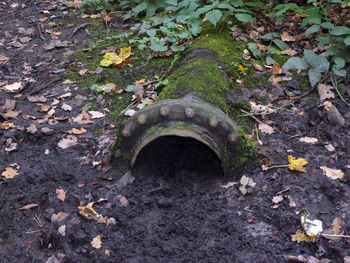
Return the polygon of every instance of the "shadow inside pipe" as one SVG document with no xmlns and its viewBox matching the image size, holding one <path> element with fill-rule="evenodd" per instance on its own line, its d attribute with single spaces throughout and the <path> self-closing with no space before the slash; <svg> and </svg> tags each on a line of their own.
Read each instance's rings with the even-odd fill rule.
<svg viewBox="0 0 350 263">
<path fill-rule="evenodd" d="M 213 150 L 206 145 L 194 139 L 177 136 L 162 136 L 147 144 L 139 153 L 133 167 L 132 173 L 136 176 L 140 174 L 145 175 L 152 175 L 164 177 L 173 176 L 184 173 L 197 174 L 204 176 L 214 176 L 216 177 L 224 175 L 220 160 Z"/>
</svg>

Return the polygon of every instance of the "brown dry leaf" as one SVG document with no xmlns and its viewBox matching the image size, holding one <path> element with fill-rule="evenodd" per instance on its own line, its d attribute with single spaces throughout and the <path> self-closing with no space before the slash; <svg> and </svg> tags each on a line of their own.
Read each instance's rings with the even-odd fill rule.
<svg viewBox="0 0 350 263">
<path fill-rule="evenodd" d="M 263 71 L 263 66 L 259 65 L 258 63 L 254 62 L 253 65 L 255 69 L 259 71 Z"/>
<path fill-rule="evenodd" d="M 22 210 L 26 210 L 36 207 L 40 206 L 39 205 L 35 203 L 31 203 L 33 204 L 28 204 L 24 206 L 21 208 L 19 209 Z"/>
<path fill-rule="evenodd" d="M 2 172 L 2 176 L 6 178 L 7 179 L 11 179 L 15 177 L 17 174 L 18 176 L 18 170 L 11 167 L 6 167 L 5 171 Z"/>
<path fill-rule="evenodd" d="M 297 241 L 297 243 L 304 242 L 312 242 L 313 240 L 312 238 L 306 235 L 303 231 L 299 230 L 298 229 L 294 235 L 291 235 L 292 239 L 292 241 Z"/>
<path fill-rule="evenodd" d="M 0 66 L 3 62 L 6 63 L 10 60 L 9 59 L 7 56 L 0 54 Z"/>
<path fill-rule="evenodd" d="M 318 87 L 318 92 L 321 100 L 324 100 L 330 98 L 335 98 L 335 96 L 334 92 L 330 91 L 334 88 L 331 86 L 323 84 L 319 84 Z"/>
<path fill-rule="evenodd" d="M 40 102 L 43 103 L 47 101 L 47 98 L 42 95 L 38 96 L 27 96 L 28 101 L 34 103 Z"/>
<path fill-rule="evenodd" d="M 257 44 L 257 45 L 259 49 L 260 50 L 264 52 L 267 50 L 265 45 L 258 43 Z"/>
<path fill-rule="evenodd" d="M 333 220 L 332 225 L 332 230 L 334 234 L 339 234 L 341 229 L 342 221 L 342 219 L 338 217 L 337 217 Z"/>
<path fill-rule="evenodd" d="M 338 179 L 342 179 L 344 177 L 344 173 L 340 170 L 334 169 L 329 168 L 325 166 L 321 166 L 320 168 L 321 168 L 326 176 L 334 180 Z"/>
<path fill-rule="evenodd" d="M 107 91 L 114 91 L 116 87 L 116 84 L 112 83 L 107 83 L 107 84 L 99 86 L 98 87 L 98 91 L 102 91 L 101 92 L 105 91 L 109 92 Z"/>
<path fill-rule="evenodd" d="M 15 128 L 16 126 L 16 125 L 10 122 L 2 122 L 4 123 L 0 123 L 0 129 L 4 129 L 6 130 L 10 128 Z"/>
<path fill-rule="evenodd" d="M 85 206 L 78 206 L 79 214 L 83 216 L 88 219 L 93 219 L 100 222 L 103 221 L 103 217 L 102 215 L 97 213 L 92 206 L 93 206 L 94 202 L 92 202 Z"/>
<path fill-rule="evenodd" d="M 287 49 L 282 51 L 281 50 L 281 54 L 285 55 L 294 56 L 298 53 L 294 50 L 290 48 Z"/>
<path fill-rule="evenodd" d="M 146 79 L 141 79 L 135 82 L 138 84 L 144 84 L 146 81 Z"/>
<path fill-rule="evenodd" d="M 73 1 L 68 1 L 68 5 L 69 4 L 74 8 L 75 8 L 79 5 L 83 5 L 86 3 L 84 1 L 80 0 L 75 0 Z"/>
<path fill-rule="evenodd" d="M 77 137 L 73 135 L 69 135 L 65 138 L 63 138 L 63 139 L 59 141 L 58 146 L 59 147 L 63 149 L 66 149 L 77 144 Z"/>
<path fill-rule="evenodd" d="M 274 73 L 277 75 L 279 75 L 282 71 L 282 70 L 278 63 L 275 63 L 273 69 L 274 69 Z"/>
<path fill-rule="evenodd" d="M 303 142 L 313 144 L 318 142 L 318 139 L 317 138 L 309 137 L 303 137 L 298 140 L 301 142 Z"/>
<path fill-rule="evenodd" d="M 12 110 L 7 110 L 6 113 L 2 114 L 3 117 L 8 118 L 17 118 L 17 117 L 21 112 L 22 111 Z"/>
<path fill-rule="evenodd" d="M 92 119 L 101 118 L 105 116 L 105 114 L 97 111 L 88 111 L 88 112 L 91 116 Z"/>
<path fill-rule="evenodd" d="M 104 253 L 108 256 L 110 256 L 111 251 L 109 250 L 105 250 Z"/>
<path fill-rule="evenodd" d="M 67 133 L 76 135 L 80 135 L 83 134 L 87 132 L 88 131 L 84 128 L 76 129 L 78 128 L 73 128 L 70 130 L 64 132 Z"/>
<path fill-rule="evenodd" d="M 287 41 L 285 42 L 291 41 L 295 41 L 296 39 L 297 38 L 288 34 L 290 33 L 286 32 L 283 32 L 281 35 L 282 42 L 283 41 Z"/>
<path fill-rule="evenodd" d="M 101 236 L 99 235 L 95 237 L 91 242 L 92 247 L 97 248 L 95 249 L 100 249 L 101 247 L 102 242 L 101 240 Z"/>
<path fill-rule="evenodd" d="M 88 70 L 89 69 L 83 69 L 79 71 L 79 75 L 82 76 L 84 76 Z"/>
<path fill-rule="evenodd" d="M 277 85 L 280 81 L 282 81 L 281 77 L 276 77 L 273 75 L 271 75 L 270 79 L 269 77 L 269 82 L 273 84 L 273 85 Z"/>
<path fill-rule="evenodd" d="M 259 130 L 264 133 L 270 134 L 274 133 L 274 131 L 272 127 L 267 124 L 263 123 L 259 124 Z"/>
<path fill-rule="evenodd" d="M 72 106 L 69 105 L 65 103 L 63 103 L 61 107 L 63 110 L 68 111 L 72 111 Z"/>
<path fill-rule="evenodd" d="M 19 91 L 23 88 L 22 83 L 23 82 L 20 81 L 10 84 L 7 85 L 2 88 L 6 91 L 5 92 L 11 93 L 15 93 Z"/>
<path fill-rule="evenodd" d="M 37 129 L 34 123 L 31 123 L 29 127 L 25 130 L 28 130 L 26 131 L 32 134 L 36 133 L 37 131 Z"/>
<path fill-rule="evenodd" d="M 59 212 L 56 214 L 54 213 L 53 215 L 52 213 L 51 220 L 52 223 L 56 222 L 60 222 L 67 218 L 70 215 L 67 213 L 63 212 Z"/>
<path fill-rule="evenodd" d="M 56 189 L 57 198 L 64 202 L 66 197 L 66 191 L 62 189 Z"/>
</svg>

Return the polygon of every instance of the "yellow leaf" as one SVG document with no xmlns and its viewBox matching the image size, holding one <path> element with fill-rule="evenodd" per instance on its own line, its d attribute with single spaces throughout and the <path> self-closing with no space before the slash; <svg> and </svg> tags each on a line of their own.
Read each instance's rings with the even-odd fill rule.
<svg viewBox="0 0 350 263">
<path fill-rule="evenodd" d="M 107 59 L 103 59 L 102 61 L 101 59 L 100 66 L 107 67 L 111 65 L 113 63 L 111 61 Z"/>
<path fill-rule="evenodd" d="M 7 167 L 5 170 L 5 171 L 2 172 L 2 176 L 3 176 L 8 179 L 12 179 L 13 178 L 17 175 L 18 175 L 18 170 L 15 169 L 11 167 Z"/>
<path fill-rule="evenodd" d="M 99 235 L 97 236 L 90 242 L 93 247 L 97 249 L 100 249 L 101 247 L 102 242 L 101 240 L 101 236 Z"/>
<path fill-rule="evenodd" d="M 124 60 L 128 58 L 129 56 L 130 58 L 131 52 L 131 46 L 125 48 L 121 48 L 119 55 L 120 58 Z"/>
<path fill-rule="evenodd" d="M 99 221 L 103 220 L 103 216 L 95 211 L 92 206 L 93 206 L 94 202 L 92 202 L 85 206 L 78 206 L 79 214 L 87 218 L 88 219 L 95 219 L 93 220 Z"/>
<path fill-rule="evenodd" d="M 246 67 L 244 67 L 244 64 L 243 66 L 240 62 L 238 65 L 238 70 L 242 73 L 244 74 L 246 70 L 247 71 L 248 68 Z"/>
<path fill-rule="evenodd" d="M 107 67 L 111 65 L 112 64 L 118 65 L 118 64 L 122 63 L 125 59 L 122 58 L 115 53 L 113 52 L 108 52 L 106 53 L 105 53 L 103 58 L 104 58 L 100 63 L 101 66 L 103 66 Z"/>
<path fill-rule="evenodd" d="M 61 200 L 61 201 L 65 201 L 66 195 L 66 191 L 62 189 L 56 189 L 57 198 Z"/>
<path fill-rule="evenodd" d="M 302 167 L 308 164 L 308 163 L 305 159 L 301 158 L 295 159 L 292 155 L 288 155 L 288 158 L 289 162 L 288 166 L 290 170 L 296 170 L 294 171 L 304 172 L 305 174 L 305 170 Z"/>
<path fill-rule="evenodd" d="M 297 241 L 298 243 L 303 242 L 309 242 L 313 241 L 316 237 L 317 236 L 313 237 L 307 236 L 303 231 L 299 230 L 298 229 L 294 235 L 291 235 L 292 239 L 292 241 Z"/>
</svg>

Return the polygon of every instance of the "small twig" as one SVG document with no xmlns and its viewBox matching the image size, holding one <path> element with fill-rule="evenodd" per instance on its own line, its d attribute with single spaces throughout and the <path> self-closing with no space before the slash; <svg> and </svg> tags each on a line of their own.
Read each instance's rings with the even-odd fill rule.
<svg viewBox="0 0 350 263">
<path fill-rule="evenodd" d="M 126 106 L 128 107 L 124 109 L 118 116 L 120 116 L 125 113 L 128 109 L 136 103 L 137 103 L 137 100 L 133 101 L 130 105 L 129 103 L 129 106 Z"/>
<path fill-rule="evenodd" d="M 254 116 L 253 115 L 255 114 L 251 114 L 246 111 L 242 109 L 239 110 L 244 113 L 246 114 L 241 116 L 249 116 L 254 119 L 254 120 L 260 124 L 263 124 L 263 122 L 259 120 L 259 119 Z"/>
<path fill-rule="evenodd" d="M 41 39 L 44 41 L 46 41 L 46 40 L 42 34 L 41 29 L 39 23 L 36 23 L 37 28 Z"/>
<path fill-rule="evenodd" d="M 350 235 L 346 235 L 332 234 L 326 234 L 322 233 L 319 235 L 323 236 L 332 237 L 339 237 L 350 238 Z"/>
<path fill-rule="evenodd" d="M 298 134 L 288 137 L 288 139 L 291 139 L 305 135 L 307 133 L 301 133 L 299 134 Z"/>
<path fill-rule="evenodd" d="M 24 233 L 28 234 L 33 234 L 38 233 L 42 231 L 41 229 L 37 230 L 27 232 Z"/>
<path fill-rule="evenodd" d="M 41 224 L 36 214 L 34 218 L 33 217 L 34 220 L 40 228 L 42 232 L 43 230 L 44 232 L 44 229 Z"/>
<path fill-rule="evenodd" d="M 347 103 L 343 97 L 340 93 L 337 87 L 337 83 L 335 79 L 334 78 L 333 73 L 330 78 L 332 82 L 333 86 L 337 92 L 337 93 L 341 99 L 346 105 L 350 107 L 350 103 Z"/>
<path fill-rule="evenodd" d="M 84 28 L 85 27 L 91 23 L 84 23 L 74 29 L 72 33 L 68 36 L 70 38 L 74 36 L 79 30 Z"/>
<path fill-rule="evenodd" d="M 64 78 L 59 78 L 54 80 L 53 80 L 46 85 L 43 86 L 38 88 L 38 89 L 32 91 L 28 94 L 23 97 L 25 100 L 25 98 L 34 94 L 44 89 L 45 89 L 55 83 L 63 79 Z"/>
</svg>

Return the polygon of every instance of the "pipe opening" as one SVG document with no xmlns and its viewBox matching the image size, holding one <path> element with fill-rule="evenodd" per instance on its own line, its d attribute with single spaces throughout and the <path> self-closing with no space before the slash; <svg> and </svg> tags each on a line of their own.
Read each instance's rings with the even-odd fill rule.
<svg viewBox="0 0 350 263">
<path fill-rule="evenodd" d="M 142 174 L 164 176 L 175 176 L 180 173 L 195 173 L 200 175 L 223 176 L 224 172 L 220 160 L 214 151 L 209 147 L 203 143 L 195 139 L 188 137 L 175 136 L 171 135 L 167 135 L 156 138 L 144 146 L 137 155 L 133 167 L 132 171 L 134 175 Z"/>
</svg>

